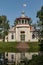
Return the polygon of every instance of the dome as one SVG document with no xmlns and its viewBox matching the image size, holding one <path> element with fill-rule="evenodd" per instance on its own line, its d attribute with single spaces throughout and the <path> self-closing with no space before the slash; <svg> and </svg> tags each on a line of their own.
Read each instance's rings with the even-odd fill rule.
<svg viewBox="0 0 43 65">
<path fill-rule="evenodd" d="M 25 17 L 25 13 L 23 11 L 21 15 L 19 18 L 16 18 L 15 23 L 15 25 L 20 24 L 29 24 L 29 23 L 31 20 L 32 19 L 26 16 Z"/>
</svg>

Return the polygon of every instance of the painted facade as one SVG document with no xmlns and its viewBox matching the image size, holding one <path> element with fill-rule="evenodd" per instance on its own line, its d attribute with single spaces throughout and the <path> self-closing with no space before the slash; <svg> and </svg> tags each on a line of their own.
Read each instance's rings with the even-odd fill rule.
<svg viewBox="0 0 43 65">
<path fill-rule="evenodd" d="M 37 34 L 34 27 L 30 25 L 31 19 L 32 18 L 29 18 L 23 14 L 20 16 L 22 17 L 16 18 L 15 23 L 15 25 L 9 29 L 8 36 L 5 37 L 5 41 L 7 42 L 7 41 L 11 42 L 15 42 L 15 41 L 19 42 L 23 41 L 24 42 L 30 42 L 28 41 L 33 42 L 37 41 L 36 42 L 38 41 Z"/>
</svg>

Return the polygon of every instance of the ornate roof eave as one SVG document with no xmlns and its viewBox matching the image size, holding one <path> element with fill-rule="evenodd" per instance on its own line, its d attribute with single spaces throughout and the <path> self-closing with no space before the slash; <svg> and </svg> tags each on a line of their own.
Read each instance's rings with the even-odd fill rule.
<svg viewBox="0 0 43 65">
<path fill-rule="evenodd" d="M 27 20 L 31 20 L 31 18 L 23 17 L 24 18 L 19 17 L 21 18 L 16 18 L 16 20 L 26 19 Z"/>
</svg>

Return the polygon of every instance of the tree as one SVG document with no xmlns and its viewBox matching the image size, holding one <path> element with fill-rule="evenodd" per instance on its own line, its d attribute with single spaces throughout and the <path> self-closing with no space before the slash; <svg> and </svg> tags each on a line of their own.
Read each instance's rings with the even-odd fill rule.
<svg viewBox="0 0 43 65">
<path fill-rule="evenodd" d="M 38 55 L 34 56 L 33 54 L 34 58 L 33 56 L 31 60 L 30 60 L 28 65 L 43 65 L 43 54 L 42 56 Z"/>
<path fill-rule="evenodd" d="M 40 10 L 37 12 L 37 16 L 39 19 L 38 25 L 40 29 L 40 41 L 41 39 L 40 44 L 41 42 L 40 47 L 40 51 L 43 52 L 43 5 Z"/>
<path fill-rule="evenodd" d="M 3 15 L 1 16 L 0 17 L 0 27 L 2 30 L 1 32 L 2 36 L 4 42 L 5 40 L 5 35 L 9 34 L 8 33 L 9 25 L 9 21 L 7 20 L 7 16 Z"/>
</svg>

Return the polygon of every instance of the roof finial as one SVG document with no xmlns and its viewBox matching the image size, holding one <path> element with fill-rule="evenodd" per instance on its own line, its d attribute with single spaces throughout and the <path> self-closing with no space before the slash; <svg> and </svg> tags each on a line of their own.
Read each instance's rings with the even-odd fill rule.
<svg viewBox="0 0 43 65">
<path fill-rule="evenodd" d="M 22 10 L 22 14 L 25 14 L 24 10 L 23 12 Z"/>
<path fill-rule="evenodd" d="M 21 17 L 25 17 L 25 12 L 23 10 L 22 12 L 21 15 L 22 13 Z"/>
<path fill-rule="evenodd" d="M 20 14 L 25 15 L 25 11 L 21 11 L 23 12 Z"/>
</svg>

